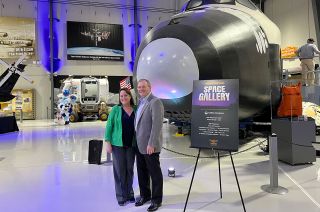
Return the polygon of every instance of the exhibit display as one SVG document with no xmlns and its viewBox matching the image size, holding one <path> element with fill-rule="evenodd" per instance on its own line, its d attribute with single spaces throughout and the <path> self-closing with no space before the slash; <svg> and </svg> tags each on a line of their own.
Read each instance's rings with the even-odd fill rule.
<svg viewBox="0 0 320 212">
<path fill-rule="evenodd" d="M 320 125 L 320 106 L 317 104 L 310 102 L 302 102 L 302 105 L 303 111 L 302 115 L 308 117 L 313 118 L 315 121 L 316 126 L 319 127 Z"/>
<path fill-rule="evenodd" d="M 294 117 L 298 117 L 301 119 L 307 119 L 308 117 L 314 119 L 318 131 L 319 131 L 320 121 L 320 98 L 319 100 L 320 92 L 320 87 L 316 85 L 308 86 L 301 86 L 301 82 L 297 79 L 298 80 L 285 80 L 276 82 L 273 84 L 277 84 L 277 87 L 280 87 L 280 90 L 275 92 L 271 94 L 273 99 L 273 95 L 279 95 L 280 93 L 281 99 L 280 103 L 277 106 L 277 114 L 273 114 L 272 118 L 287 117 L 291 118 Z"/>
<path fill-rule="evenodd" d="M 69 95 L 74 96 L 73 100 L 66 103 L 69 105 L 65 110 L 70 112 L 71 104 L 73 105 L 73 110 L 70 114 L 70 121 L 73 122 L 81 121 L 85 118 L 98 118 L 103 121 L 107 120 L 108 114 L 108 110 L 106 104 L 107 100 L 109 96 L 109 83 L 107 78 L 102 78 L 98 79 L 93 77 L 86 77 L 79 79 L 69 78 L 64 81 L 61 87 L 62 93 L 58 94 L 58 97 L 66 97 L 65 93 L 69 92 Z M 59 102 L 58 110 L 62 106 Z"/>
<path fill-rule="evenodd" d="M 0 117 L 0 134 L 12 132 L 19 131 L 19 129 L 17 125 L 15 116 L 8 116 L 4 117 Z"/>
<path fill-rule="evenodd" d="M 281 50 L 281 58 L 284 59 L 293 59 L 297 57 L 297 53 L 296 52 L 298 49 L 298 47 L 294 46 L 288 46 L 282 49 Z"/>
<path fill-rule="evenodd" d="M 320 207 L 320 162 L 317 151 L 320 147 L 320 78 L 315 70 L 315 86 L 299 84 L 301 66 L 295 52 L 309 37 L 314 38 L 316 46 L 320 47 L 320 0 L 173 0 L 139 1 L 95 0 L 91 1 L 73 0 L 68 1 L 0 0 L 0 11 L 0 19 L 0 185 L 1 189 L 0 212 L 30 211 L 43 212 L 131 211 L 246 212 L 318 211 Z M 118 165 L 116 155 L 128 153 L 128 146 L 140 146 L 149 143 L 141 148 L 145 161 L 134 159 L 133 169 L 118 180 L 117 172 L 128 164 Z M 150 131 L 153 136 L 146 142 L 131 133 L 140 126 L 131 122 L 144 116 L 151 111 L 155 118 L 160 117 L 156 127 Z M 281 196 L 260 190 L 262 185 L 269 184 L 271 189 L 278 189 L 280 184 L 288 189 L 288 194 Z M 112 123 L 115 108 L 120 109 L 117 118 L 118 129 L 112 128 L 113 139 L 107 139 L 106 127 Z M 147 169 L 154 175 L 154 166 L 149 164 L 155 158 L 161 169 L 153 180 L 140 175 Z M 133 174 L 133 185 L 127 190 L 120 181 Z M 10 16 L 31 21 L 23 26 L 17 21 L 1 21 Z M 148 93 L 150 86 L 152 94 L 163 106 L 149 99 L 138 98 Z M 138 80 L 148 79 L 138 89 Z M 159 149 L 155 141 L 159 138 L 163 138 Z M 150 192 L 144 192 L 145 185 L 150 186 Z M 154 182 L 162 182 L 160 186 L 153 186 Z M 25 57 L 16 61 L 23 52 Z M 313 62 L 320 63 L 317 55 Z"/>
<path fill-rule="evenodd" d="M 17 58 L 23 55 L 28 55 L 28 57 L 35 58 L 35 23 L 34 19 L 29 18 L 7 17 L 0 17 L 0 58 Z"/>
<path fill-rule="evenodd" d="M 156 26 L 146 35 L 138 50 L 134 68 L 134 81 L 144 78 L 149 79 L 152 85 L 153 94 L 162 99 L 165 109 L 165 116 L 173 121 L 187 121 L 190 117 L 192 98 L 192 84 L 194 80 L 223 79 L 239 79 L 240 94 L 239 111 L 239 116 L 241 120 L 258 114 L 270 112 L 270 81 L 281 79 L 280 52 L 280 32 L 277 26 L 272 22 L 250 1 L 243 0 L 238 2 L 234 0 L 217 2 L 212 0 L 199 0 L 188 2 L 183 12 Z M 273 99 L 275 105 L 281 95 Z M 267 118 L 270 122 L 270 114 Z"/>
<path fill-rule="evenodd" d="M 36 104 L 35 93 L 33 89 L 16 89 L 12 91 L 12 95 L 16 97 L 11 100 L 6 102 L 0 102 L 0 113 L 2 113 L 6 116 L 9 116 L 15 114 L 16 118 L 18 119 L 22 118 L 24 120 L 32 120 L 36 118 Z M 24 114 L 20 115 L 21 111 Z"/>
<path fill-rule="evenodd" d="M 67 21 L 67 54 L 68 60 L 108 60 L 123 61 L 124 59 L 123 30 L 122 25 L 109 24 L 101 23 L 95 23 L 77 22 Z"/>
<path fill-rule="evenodd" d="M 6 69 L 4 73 L 0 76 L 0 102 L 4 102 L 9 101 L 15 97 L 15 96 L 11 94 L 11 92 L 16 83 L 20 76 L 31 83 L 33 83 L 33 81 L 24 73 L 24 69 L 27 65 L 22 64 L 23 61 L 26 56 L 27 55 L 22 55 L 16 62 L 10 65 L 6 63 L 6 62 L 0 59 L 0 64 L 4 66 Z"/>
<path fill-rule="evenodd" d="M 63 75 L 55 75 L 54 78 L 55 101 L 56 118 L 56 122 L 59 122 L 59 105 L 64 91 L 68 90 L 71 96 L 73 95 L 76 100 L 74 104 L 72 104 L 72 113 L 70 113 L 70 121 L 75 122 L 84 120 L 89 119 L 99 119 L 103 121 L 107 120 L 109 112 L 112 106 L 119 104 L 119 93 L 120 88 L 125 87 L 130 89 L 134 98 L 136 97 L 136 95 L 132 85 L 132 76 L 83 76 L 77 75 L 73 76 Z"/>
<path fill-rule="evenodd" d="M 316 151 L 311 142 L 316 142 L 315 128 L 315 121 L 312 119 L 303 120 L 299 120 L 299 118 L 293 118 L 293 120 L 289 119 L 272 119 L 272 132 L 277 134 L 278 140 L 278 152 L 279 160 L 294 165 L 298 164 L 311 163 L 316 161 Z"/>
<path fill-rule="evenodd" d="M 313 118 L 315 121 L 316 126 L 319 128 L 320 126 L 320 97 L 320 87 L 315 85 L 313 86 L 302 86 L 302 90 L 303 102 L 302 106 L 303 108 L 303 115 L 309 117 Z"/>
<path fill-rule="evenodd" d="M 281 101 L 277 111 L 277 116 L 280 117 L 284 117 L 301 116 L 302 114 L 302 100 L 301 87 L 301 83 L 299 83 L 295 85 L 282 85 L 281 90 Z"/>
</svg>

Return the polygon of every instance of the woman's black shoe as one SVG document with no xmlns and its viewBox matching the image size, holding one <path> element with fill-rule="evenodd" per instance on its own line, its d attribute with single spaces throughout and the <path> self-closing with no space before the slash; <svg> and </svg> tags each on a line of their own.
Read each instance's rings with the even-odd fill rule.
<svg viewBox="0 0 320 212">
<path fill-rule="evenodd" d="M 132 197 L 127 200 L 131 203 L 135 203 L 135 199 L 136 198 Z"/>
<path fill-rule="evenodd" d="M 118 205 L 121 206 L 125 206 L 126 202 L 127 201 L 118 201 Z"/>
</svg>

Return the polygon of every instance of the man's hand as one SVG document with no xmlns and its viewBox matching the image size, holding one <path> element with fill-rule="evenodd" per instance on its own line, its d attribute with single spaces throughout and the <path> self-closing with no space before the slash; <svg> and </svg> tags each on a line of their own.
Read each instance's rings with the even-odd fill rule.
<svg viewBox="0 0 320 212">
<path fill-rule="evenodd" d="M 150 155 L 154 153 L 155 152 L 155 148 L 149 145 L 147 147 L 147 154 Z"/>
</svg>

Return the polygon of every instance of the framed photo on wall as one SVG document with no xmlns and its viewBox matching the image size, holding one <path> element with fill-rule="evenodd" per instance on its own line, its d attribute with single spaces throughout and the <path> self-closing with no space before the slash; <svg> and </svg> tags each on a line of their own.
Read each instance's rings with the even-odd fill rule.
<svg viewBox="0 0 320 212">
<path fill-rule="evenodd" d="M 35 20 L 31 18 L 4 17 L 0 17 L 0 58 L 18 58 L 25 53 L 29 58 L 35 58 Z"/>
</svg>

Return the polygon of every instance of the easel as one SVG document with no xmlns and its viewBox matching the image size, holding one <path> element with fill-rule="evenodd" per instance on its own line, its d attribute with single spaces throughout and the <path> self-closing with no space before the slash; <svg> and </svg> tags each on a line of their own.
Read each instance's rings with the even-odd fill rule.
<svg viewBox="0 0 320 212">
<path fill-rule="evenodd" d="M 200 153 L 201 149 L 199 147 L 199 149 L 195 166 L 192 177 L 187 197 L 185 204 L 184 209 L 183 211 L 185 212 L 187 205 L 191 189 L 194 178 L 195 173 L 197 166 L 200 155 Z M 237 175 L 234 164 L 233 159 L 231 152 L 230 150 L 229 153 L 231 160 L 233 168 L 233 169 L 235 176 L 238 188 L 241 199 L 242 204 L 244 211 L 245 212 L 246 212 L 246 210 L 243 199 L 241 191 L 238 180 Z M 221 177 L 220 160 L 220 154 L 218 151 L 218 160 L 219 174 L 219 178 L 220 194 L 220 198 L 222 198 L 222 194 Z"/>
</svg>

